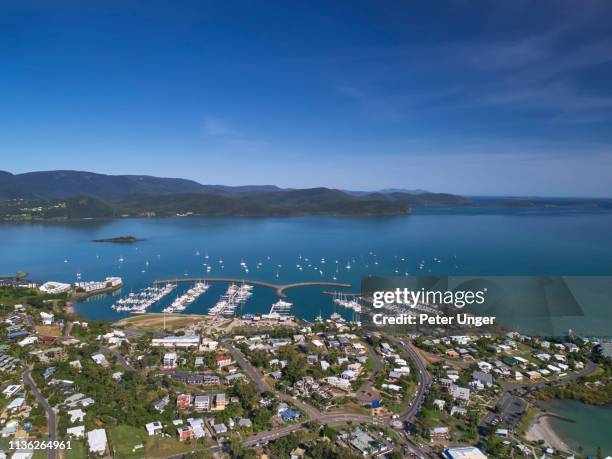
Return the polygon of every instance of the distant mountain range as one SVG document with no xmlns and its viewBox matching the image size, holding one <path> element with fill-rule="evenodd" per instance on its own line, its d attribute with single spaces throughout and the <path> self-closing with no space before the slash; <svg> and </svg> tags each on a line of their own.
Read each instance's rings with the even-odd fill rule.
<svg viewBox="0 0 612 459">
<path fill-rule="evenodd" d="M 175 178 L 164 178 L 142 175 L 109 175 L 77 171 L 57 170 L 59 171 L 45 171 L 16 174 L 0 171 L 0 198 L 49 199 L 67 198 L 78 196 L 87 196 L 114 199 L 136 194 L 160 194 L 225 192 L 277 191 L 281 189 L 273 185 L 232 187 L 219 185 L 204 185 L 191 180 Z"/>
<path fill-rule="evenodd" d="M 364 216 L 375 215 L 397 215 L 410 213 L 413 207 L 481 205 L 529 206 L 546 204 L 523 199 L 519 200 L 502 198 L 475 200 L 451 194 L 429 192 L 421 190 L 387 189 L 374 192 L 337 190 L 323 187 L 306 189 L 285 189 L 272 185 L 252 185 L 240 186 L 204 185 L 195 181 L 176 178 L 164 178 L 142 175 L 108 175 L 89 172 L 59 170 L 16 174 L 0 171 L 0 218 L 7 220 L 105 218 L 123 216 L 161 216 L 178 215 L 229 216 L 279 216 L 324 215 Z"/>
</svg>

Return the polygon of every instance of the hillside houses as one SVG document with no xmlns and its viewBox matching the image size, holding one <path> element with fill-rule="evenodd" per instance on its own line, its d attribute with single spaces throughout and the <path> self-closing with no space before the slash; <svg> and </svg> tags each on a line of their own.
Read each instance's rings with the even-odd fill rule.
<svg viewBox="0 0 612 459">
<path fill-rule="evenodd" d="M 91 356 L 91 359 L 97 364 L 104 368 L 108 368 L 110 365 L 106 358 L 103 354 L 99 353 Z"/>
</svg>

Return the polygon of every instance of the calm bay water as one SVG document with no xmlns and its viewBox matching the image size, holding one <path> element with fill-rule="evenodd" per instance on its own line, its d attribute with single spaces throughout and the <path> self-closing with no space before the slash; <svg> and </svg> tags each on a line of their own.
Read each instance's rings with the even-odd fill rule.
<svg viewBox="0 0 612 459">
<path fill-rule="evenodd" d="M 119 296 L 140 289 L 154 280 L 187 276 L 230 277 L 263 280 L 281 284 L 304 281 L 323 280 L 351 283 L 357 291 L 361 277 L 368 275 L 436 274 L 447 275 L 612 275 L 612 212 L 497 209 L 464 209 L 419 210 L 409 216 L 382 218 L 343 218 L 321 217 L 286 218 L 173 218 L 94 221 L 65 224 L 38 224 L 0 225 L 0 273 L 9 274 L 19 270 L 28 271 L 32 280 L 74 282 L 79 272 L 84 280 L 98 280 L 111 275 L 121 276 L 126 283 Z M 296 314 L 311 320 L 320 312 L 327 316 L 335 310 L 331 298 L 319 294 L 323 288 L 311 287 L 286 291 Z M 89 319 L 116 319 L 127 315 L 110 310 L 114 300 L 110 294 L 78 304 L 77 311 Z M 257 286 L 254 297 L 243 307 L 243 312 L 266 312 L 275 298 L 272 290 Z M 205 313 L 216 301 L 227 285 L 216 284 L 185 312 Z M 92 239 L 132 234 L 145 240 L 135 244 L 93 243 Z M 607 333 L 612 316 L 604 307 L 591 319 L 603 324 L 602 333 Z M 149 309 L 154 313 L 166 306 L 163 302 Z M 206 274 L 204 263 L 210 264 L 213 270 Z M 249 272 L 241 267 L 241 260 L 247 264 Z"/>
<path fill-rule="evenodd" d="M 574 423 L 555 418 L 550 418 L 550 423 L 561 439 L 571 448 L 576 450 L 581 446 L 586 454 L 596 455 L 598 446 L 604 456 L 612 454 L 612 438 L 610 434 L 610 427 L 612 423 L 612 406 L 592 406 L 573 400 L 551 400 L 542 404 L 548 411 L 576 421 Z"/>
</svg>

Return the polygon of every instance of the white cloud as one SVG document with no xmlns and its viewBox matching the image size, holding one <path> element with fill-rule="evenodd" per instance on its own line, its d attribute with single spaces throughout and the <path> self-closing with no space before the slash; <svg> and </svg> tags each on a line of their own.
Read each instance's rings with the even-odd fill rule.
<svg viewBox="0 0 612 459">
<path fill-rule="evenodd" d="M 217 118 L 211 117 L 206 117 L 204 124 L 204 131 L 207 136 L 218 137 L 241 137 L 242 133 L 234 128 L 230 126 L 223 121 Z"/>
</svg>

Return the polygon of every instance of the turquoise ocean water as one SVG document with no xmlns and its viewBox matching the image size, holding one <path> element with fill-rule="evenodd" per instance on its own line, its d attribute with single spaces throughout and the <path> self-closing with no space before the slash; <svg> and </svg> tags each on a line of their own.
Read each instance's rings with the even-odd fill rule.
<svg viewBox="0 0 612 459">
<path fill-rule="evenodd" d="M 409 216 L 381 218 L 344 218 L 322 217 L 283 218 L 184 218 L 130 219 L 59 224 L 0 224 L 0 274 L 8 274 L 21 270 L 29 272 L 32 280 L 74 282 L 78 272 L 83 280 L 97 280 L 106 276 L 119 275 L 126 281 L 121 295 L 140 289 L 156 279 L 204 276 L 232 277 L 263 280 L 281 284 L 317 280 L 334 281 L 352 284 L 358 291 L 360 279 L 367 275 L 435 274 L 442 275 L 612 275 L 612 212 L 464 208 L 442 209 L 420 210 Z M 320 312 L 326 317 L 335 310 L 331 298 L 319 294 L 323 288 L 311 287 L 286 291 L 295 313 L 310 320 Z M 107 294 L 76 305 L 78 312 L 91 319 L 116 319 L 127 314 L 112 312 L 113 296 Z M 256 286 L 255 294 L 241 312 L 266 312 L 275 298 L 273 290 Z M 227 286 L 217 283 L 185 312 L 205 313 Z M 92 239 L 132 234 L 145 240 L 135 244 L 93 243 Z M 593 320 L 609 325 L 612 320 L 612 312 L 602 307 Z M 165 307 L 163 302 L 150 309 L 153 313 Z M 207 274 L 205 263 L 212 267 Z M 249 273 L 240 265 L 246 263 Z"/>
</svg>

